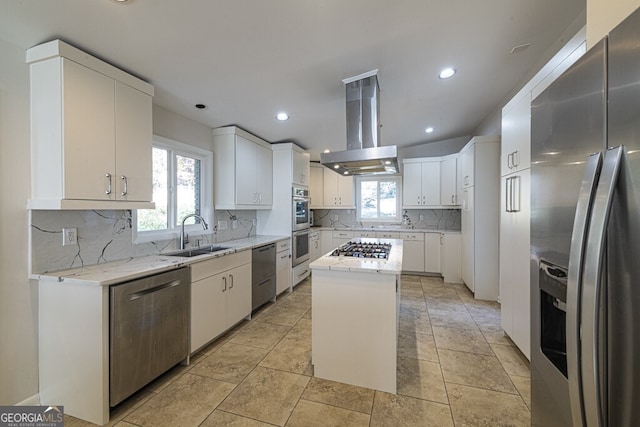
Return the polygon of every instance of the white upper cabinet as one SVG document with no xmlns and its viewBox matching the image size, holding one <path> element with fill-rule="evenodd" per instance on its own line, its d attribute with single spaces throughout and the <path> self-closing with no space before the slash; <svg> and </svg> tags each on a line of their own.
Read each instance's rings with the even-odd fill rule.
<svg viewBox="0 0 640 427">
<path fill-rule="evenodd" d="M 531 93 L 526 93 L 517 102 L 513 104 L 508 112 L 503 112 L 502 119 L 502 138 L 501 161 L 501 176 L 514 172 L 529 168 L 530 166 L 530 146 L 531 124 L 530 114 L 531 104 Z"/>
<path fill-rule="evenodd" d="M 453 154 L 441 158 L 440 169 L 440 204 L 443 206 L 455 206 L 459 205 L 459 197 L 457 187 L 457 154 Z"/>
<path fill-rule="evenodd" d="M 467 144 L 460 152 L 458 156 L 460 169 L 459 177 L 461 180 L 461 188 L 466 188 L 474 185 L 474 179 L 475 175 L 474 171 L 475 167 L 475 144 Z"/>
<path fill-rule="evenodd" d="M 354 197 L 354 182 L 353 177 L 342 176 L 325 168 L 323 172 L 323 198 L 325 207 L 334 208 L 355 208 Z"/>
<path fill-rule="evenodd" d="M 239 128 L 232 126 L 214 129 L 214 141 L 215 205 L 216 209 L 271 209 L 273 201 L 273 157 L 270 144 Z"/>
<path fill-rule="evenodd" d="M 310 207 L 316 209 L 351 209 L 355 208 L 354 193 L 354 182 L 353 177 L 345 177 L 329 170 L 325 167 L 317 163 L 310 163 Z"/>
<path fill-rule="evenodd" d="M 32 197 L 28 205 L 33 209 L 110 209 L 153 208 L 152 197 L 152 86 L 61 41 L 56 40 L 27 50 L 27 60 L 30 64 L 31 91 L 32 179 Z"/>
<path fill-rule="evenodd" d="M 440 206 L 440 157 L 437 158 L 428 158 L 406 159 L 403 161 L 404 165 L 403 180 L 403 207 L 408 208 L 419 208 L 427 206 Z"/>
<path fill-rule="evenodd" d="M 308 153 L 300 152 L 296 150 L 293 150 L 293 166 L 292 183 L 308 187 L 310 184 L 310 159 Z"/>
<path fill-rule="evenodd" d="M 317 163 L 310 163 L 310 207 L 315 209 L 316 208 L 323 208 L 323 172 L 324 166 Z"/>
</svg>

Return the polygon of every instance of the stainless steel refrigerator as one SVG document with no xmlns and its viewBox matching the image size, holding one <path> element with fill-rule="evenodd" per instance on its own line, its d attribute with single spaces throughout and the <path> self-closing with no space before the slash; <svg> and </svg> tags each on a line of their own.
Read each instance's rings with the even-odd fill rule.
<svg viewBox="0 0 640 427">
<path fill-rule="evenodd" d="M 532 426 L 640 426 L 640 10 L 637 10 L 570 68 L 532 102 L 531 235 L 531 261 L 532 339 L 531 344 Z"/>
</svg>

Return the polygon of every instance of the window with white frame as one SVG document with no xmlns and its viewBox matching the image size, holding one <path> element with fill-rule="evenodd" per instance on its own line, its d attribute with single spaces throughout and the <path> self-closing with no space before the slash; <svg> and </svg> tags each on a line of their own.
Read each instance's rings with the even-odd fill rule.
<svg viewBox="0 0 640 427">
<path fill-rule="evenodd" d="M 198 214 L 210 222 L 212 200 L 210 199 L 212 178 L 212 152 L 203 149 L 154 135 L 152 152 L 153 166 L 153 200 L 156 205 L 156 209 L 142 209 L 133 214 L 136 226 L 135 241 L 144 241 L 173 238 L 178 235 L 182 217 L 194 213 Z M 185 229 L 202 230 L 202 226 L 199 219 L 192 217 L 185 222 Z"/>
<path fill-rule="evenodd" d="M 400 189 L 401 181 L 400 177 L 394 176 L 388 176 L 386 177 L 358 177 L 356 181 L 357 213 L 357 217 L 359 221 L 401 221 L 401 210 Z"/>
</svg>

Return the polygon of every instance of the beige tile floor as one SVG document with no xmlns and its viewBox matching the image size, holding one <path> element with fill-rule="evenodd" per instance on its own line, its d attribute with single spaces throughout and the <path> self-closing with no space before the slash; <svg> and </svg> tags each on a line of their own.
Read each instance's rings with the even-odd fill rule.
<svg viewBox="0 0 640 427">
<path fill-rule="evenodd" d="M 269 305 L 194 356 L 190 365 L 176 367 L 113 410 L 111 424 L 120 427 L 143 426 L 274 426 L 403 426 L 530 426 L 530 383 L 528 362 L 504 335 L 500 326 L 500 312 L 498 303 L 476 301 L 464 285 L 448 284 L 437 278 L 403 275 L 398 356 L 398 391 L 396 395 L 319 379 L 312 376 L 311 353 L 311 280 L 304 281 L 290 294 L 285 294 L 274 304 Z M 90 425 L 67 415 L 64 424 L 69 427 Z"/>
</svg>

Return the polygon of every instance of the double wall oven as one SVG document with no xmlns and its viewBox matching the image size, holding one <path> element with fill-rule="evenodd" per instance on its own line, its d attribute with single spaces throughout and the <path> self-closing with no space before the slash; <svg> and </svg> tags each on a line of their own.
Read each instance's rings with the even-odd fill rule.
<svg viewBox="0 0 640 427">
<path fill-rule="evenodd" d="M 309 246 L 310 218 L 310 206 L 309 189 L 305 187 L 300 187 L 294 186 L 292 190 L 292 207 L 293 213 L 292 230 L 293 234 L 292 239 L 292 266 L 294 267 L 310 259 Z"/>
</svg>

